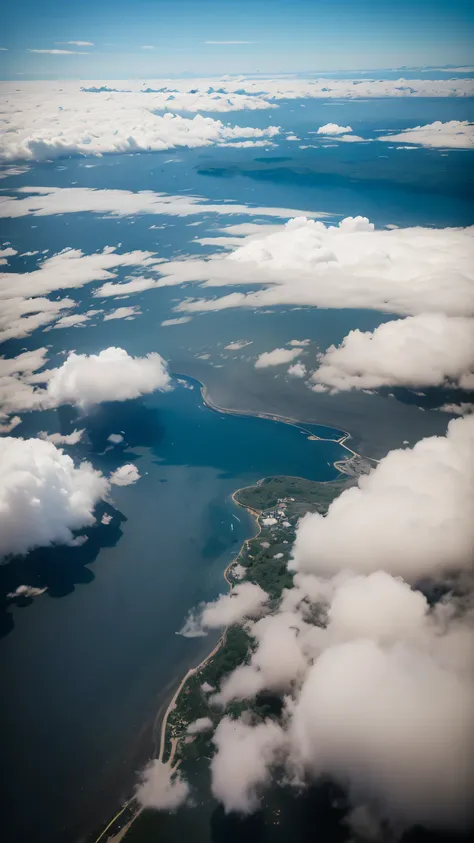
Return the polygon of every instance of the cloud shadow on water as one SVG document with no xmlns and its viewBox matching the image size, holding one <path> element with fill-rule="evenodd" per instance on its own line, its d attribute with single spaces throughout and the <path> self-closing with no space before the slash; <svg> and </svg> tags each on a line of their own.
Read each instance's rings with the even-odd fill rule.
<svg viewBox="0 0 474 843">
<path fill-rule="evenodd" d="M 102 549 L 115 547 L 123 534 L 121 526 L 127 517 L 108 504 L 101 504 L 96 509 L 97 525 L 77 532 L 75 536 L 86 536 L 87 540 L 83 545 L 72 547 L 63 545 L 38 548 L 21 557 L 15 556 L 0 567 L 0 638 L 8 634 L 14 629 L 14 617 L 11 610 L 15 604 L 17 608 L 25 608 L 32 604 L 34 599 L 42 599 L 41 595 L 35 598 L 23 596 L 8 599 L 7 594 L 13 592 L 20 586 L 24 584 L 40 589 L 47 589 L 47 596 L 54 598 L 61 598 L 73 592 L 76 584 L 89 584 L 96 578 L 89 566 L 94 563 Z M 112 520 L 108 525 L 101 524 L 101 519 L 104 514 L 111 516 Z"/>
</svg>

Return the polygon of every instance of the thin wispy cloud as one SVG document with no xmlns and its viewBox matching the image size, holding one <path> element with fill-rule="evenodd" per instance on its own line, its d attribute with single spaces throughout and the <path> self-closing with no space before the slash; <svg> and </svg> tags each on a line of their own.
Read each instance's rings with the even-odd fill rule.
<svg viewBox="0 0 474 843">
<path fill-rule="evenodd" d="M 57 42 L 54 43 L 61 44 L 65 44 L 78 46 L 85 47 L 90 47 L 94 46 L 94 42 L 78 40 L 73 40 L 69 41 L 65 41 Z"/>
<path fill-rule="evenodd" d="M 203 43 L 210 45 L 243 45 L 247 44 L 248 45 L 258 43 L 254 41 L 240 40 L 207 40 Z"/>
<path fill-rule="evenodd" d="M 8 51 L 8 48 L 2 47 L 0 47 L 0 51 Z"/>
<path fill-rule="evenodd" d="M 154 45 L 142 45 L 140 48 L 144 50 L 153 50 L 155 49 Z"/>
<path fill-rule="evenodd" d="M 29 49 L 26 51 L 33 53 L 40 54 L 63 55 L 69 55 L 73 54 L 78 55 L 87 55 L 87 53 L 83 51 L 68 50 L 56 49 Z"/>
</svg>

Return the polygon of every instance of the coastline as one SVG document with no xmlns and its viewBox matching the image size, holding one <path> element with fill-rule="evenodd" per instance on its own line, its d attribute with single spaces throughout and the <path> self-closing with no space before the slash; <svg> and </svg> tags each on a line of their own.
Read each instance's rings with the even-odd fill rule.
<svg viewBox="0 0 474 843">
<path fill-rule="evenodd" d="M 305 425 L 318 426 L 318 422 L 306 422 L 296 419 L 275 414 L 248 410 L 243 410 L 224 408 L 214 403 L 209 394 L 208 387 L 196 378 L 191 379 L 199 383 L 202 401 L 210 409 L 216 412 L 233 415 L 253 417 L 265 419 L 290 425 L 307 434 L 310 439 L 317 441 L 335 442 L 345 449 L 352 455 L 348 460 L 355 458 L 368 461 L 376 464 L 380 461 L 372 457 L 363 456 L 348 446 L 346 442 L 353 438 L 349 432 L 337 427 L 333 428 L 343 434 L 339 439 L 330 439 L 316 435 L 306 428 Z M 346 462 L 339 460 L 334 463 L 334 467 L 339 471 L 345 472 L 338 467 Z M 186 376 L 180 375 L 180 377 L 190 377 Z M 330 427 L 328 424 L 323 426 Z"/>
<path fill-rule="evenodd" d="M 227 626 L 211 651 L 203 658 L 199 664 L 189 669 L 184 676 L 173 694 L 161 720 L 159 747 L 154 759 L 166 764 L 172 772 L 178 768 L 179 762 L 173 766 L 177 745 L 177 738 L 171 738 L 171 749 L 169 758 L 163 762 L 163 757 L 166 745 L 166 731 L 169 716 L 174 709 L 179 696 L 190 677 L 203 668 L 214 656 L 225 642 L 227 633 Z M 105 837 L 108 831 L 120 818 L 133 802 L 133 795 L 119 810 L 95 839 L 94 843 L 102 841 L 109 843 L 120 843 L 128 832 L 130 828 L 144 810 L 143 806 L 139 806 L 128 822 L 115 834 L 109 837 Z M 241 489 L 236 489 L 231 496 L 234 504 L 247 510 L 255 520 L 258 528 L 257 532 L 253 534 L 243 542 L 236 557 L 230 561 L 223 572 L 223 576 L 230 590 L 233 584 L 229 579 L 228 574 L 231 568 L 237 564 L 246 544 L 258 536 L 261 531 L 258 511 L 246 506 L 238 501 L 234 497 Z M 158 711 L 157 718 L 159 717 L 160 711 Z"/>
<path fill-rule="evenodd" d="M 206 385 L 194 377 L 180 374 L 174 376 L 192 380 L 199 384 L 201 399 L 206 407 L 215 412 L 233 415 L 261 418 L 290 425 L 307 435 L 309 439 L 317 441 L 335 442 L 342 446 L 351 455 L 345 460 L 339 460 L 333 463 L 335 469 L 341 474 L 351 475 L 341 467 L 355 458 L 378 463 L 374 458 L 363 457 L 344 443 L 352 437 L 350 433 L 339 428 L 333 428 L 343 435 L 336 440 L 317 436 L 305 427 L 305 423 L 293 418 L 258 412 L 223 408 L 214 403 L 210 397 Z M 170 738 L 170 754 L 166 761 L 163 761 L 166 745 L 166 733 L 169 716 L 175 708 L 178 698 L 189 679 L 198 672 L 214 657 L 226 640 L 227 626 L 214 647 L 199 663 L 188 670 L 175 690 L 161 719 L 159 743 L 155 743 L 155 754 L 153 759 L 166 764 L 174 772 L 180 763 L 173 764 L 178 743 L 178 738 Z M 94 841 L 94 843 L 120 843 L 128 832 L 131 826 L 144 810 L 141 806 L 137 808 L 130 820 L 111 837 L 105 837 L 106 833 L 132 804 L 134 800 L 133 795 L 122 807 Z M 229 578 L 229 570 L 236 565 L 247 544 L 258 536 L 261 531 L 260 517 L 261 512 L 241 503 L 235 497 L 239 492 L 248 487 L 244 486 L 232 492 L 231 497 L 234 504 L 248 511 L 256 523 L 257 531 L 248 538 L 244 540 L 236 557 L 230 561 L 222 573 L 230 591 L 233 584 Z M 266 478 L 258 479 L 257 484 L 261 484 Z M 307 422 L 313 426 L 317 426 L 316 422 Z M 317 481 L 323 483 L 329 483 L 335 481 Z M 158 711 L 155 724 L 159 717 L 160 711 Z M 294 475 L 287 475 L 303 479 Z"/>
<path fill-rule="evenodd" d="M 190 677 L 198 672 L 203 668 L 218 651 L 225 642 L 228 628 L 226 627 L 218 641 L 210 652 L 204 658 L 199 664 L 189 669 L 184 677 L 181 681 L 168 706 L 161 722 L 159 753 L 157 759 L 162 762 L 166 744 L 166 731 L 168 718 L 170 714 L 175 707 L 177 700 L 183 688 Z M 237 489 L 232 493 L 231 497 L 235 505 L 237 505 L 247 510 L 255 520 L 258 528 L 256 533 L 244 540 L 236 557 L 230 561 L 223 572 L 223 576 L 230 590 L 233 584 L 229 577 L 229 570 L 237 564 L 246 544 L 259 536 L 261 529 L 258 511 L 246 506 L 238 501 L 234 497 L 241 489 Z M 173 770 L 173 762 L 177 743 L 176 739 L 172 738 L 170 756 L 165 763 L 169 764 Z"/>
</svg>

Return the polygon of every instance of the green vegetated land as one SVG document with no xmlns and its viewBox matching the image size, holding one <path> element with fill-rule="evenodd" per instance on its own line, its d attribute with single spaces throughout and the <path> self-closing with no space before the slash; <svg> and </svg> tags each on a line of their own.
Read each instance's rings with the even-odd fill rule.
<svg viewBox="0 0 474 843">
<path fill-rule="evenodd" d="M 347 480 L 321 483 L 297 477 L 281 476 L 265 478 L 257 484 L 238 490 L 234 495 L 234 499 L 240 504 L 260 512 L 276 506 L 280 500 L 284 500 L 287 508 L 298 514 L 309 511 L 316 511 L 324 513 L 334 498 L 338 496 L 347 484 Z"/>
<path fill-rule="evenodd" d="M 287 567 L 298 519 L 308 512 L 325 513 L 330 504 L 351 482 L 346 479 L 327 483 L 320 483 L 296 477 L 278 476 L 264 479 L 256 485 L 244 488 L 233 494 L 236 502 L 258 513 L 259 531 L 256 536 L 245 542 L 235 563 L 245 570 L 243 576 L 233 578 L 233 567 L 227 574 L 234 584 L 245 581 L 257 584 L 270 595 L 270 606 L 277 603 L 284 589 L 293 587 L 293 578 Z M 212 755 L 211 730 L 194 736 L 186 736 L 187 726 L 198 718 L 209 717 L 215 726 L 223 713 L 208 703 L 212 692 L 203 692 L 202 685 L 208 685 L 217 690 L 225 677 L 239 665 L 249 660 L 252 650 L 252 639 L 241 626 L 232 626 L 226 632 L 223 643 L 211 660 L 197 673 L 189 678 L 178 698 L 176 707 L 168 719 L 164 760 L 169 756 L 172 738 L 178 738 L 178 743 L 175 758 L 184 761 Z M 263 715 L 272 704 L 267 697 L 252 703 L 252 710 Z M 246 701 L 229 705 L 225 713 L 236 716 L 250 704 Z M 271 524 L 262 523 L 271 518 Z"/>
<path fill-rule="evenodd" d="M 296 477 L 277 476 L 266 478 L 255 485 L 240 490 L 233 495 L 237 503 L 252 510 L 258 515 L 259 531 L 256 536 L 246 541 L 227 575 L 232 584 L 245 581 L 259 584 L 270 596 L 270 608 L 276 607 L 284 588 L 292 588 L 293 580 L 287 568 L 298 520 L 308 512 L 325 513 L 333 500 L 356 480 L 346 478 L 332 482 L 320 483 Z M 278 715 L 281 702 L 279 698 L 265 693 L 259 694 L 255 700 L 233 701 L 224 711 L 210 702 L 214 690 L 218 690 L 223 681 L 236 667 L 249 661 L 254 641 L 242 626 L 236 625 L 228 628 L 223 637 L 223 642 L 213 657 L 186 682 L 168 719 L 165 739 L 164 762 L 169 758 L 173 738 L 177 743 L 173 762 L 187 778 L 193 779 L 198 762 L 203 761 L 207 764 L 214 754 L 213 732 L 223 714 L 236 718 L 245 710 L 251 710 L 256 717 L 261 718 Z M 164 814 L 145 810 L 126 834 L 126 843 L 147 843 L 170 819 Z M 190 723 L 204 716 L 212 721 L 212 729 L 190 736 L 187 731 Z M 262 523 L 270 518 L 270 523 Z"/>
</svg>

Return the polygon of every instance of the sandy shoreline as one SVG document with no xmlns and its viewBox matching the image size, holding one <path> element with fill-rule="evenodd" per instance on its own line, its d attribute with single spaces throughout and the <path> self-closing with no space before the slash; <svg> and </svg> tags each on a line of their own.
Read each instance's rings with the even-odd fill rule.
<svg viewBox="0 0 474 843">
<path fill-rule="evenodd" d="M 168 705 L 161 721 L 160 732 L 159 750 L 156 759 L 162 763 L 166 744 L 166 731 L 169 716 L 174 709 L 178 698 L 183 688 L 190 677 L 201 670 L 214 656 L 225 642 L 227 631 L 227 627 L 216 644 L 199 664 L 189 669 L 179 684 Z M 130 805 L 133 800 L 133 796 L 116 814 L 96 839 L 95 843 L 105 842 L 110 843 L 120 843 L 132 825 L 144 810 L 141 806 L 130 820 L 117 834 L 110 837 L 106 837 L 107 832 Z M 231 498 L 235 504 L 247 510 L 255 520 L 258 528 L 256 533 L 244 540 L 238 554 L 226 567 L 223 574 L 224 578 L 228 585 L 230 590 L 233 584 L 228 576 L 230 569 L 237 564 L 246 544 L 260 534 L 261 526 L 258 520 L 260 512 L 245 506 L 238 501 L 234 497 L 241 489 L 233 491 Z M 173 770 L 177 769 L 177 764 L 173 765 L 175 755 L 178 742 L 176 738 L 171 738 L 171 749 L 170 756 L 165 763 Z"/>
<path fill-rule="evenodd" d="M 163 761 L 163 755 L 165 750 L 167 722 L 170 714 L 174 709 L 179 696 L 188 679 L 200 671 L 214 656 L 225 642 L 227 631 L 227 626 L 220 638 L 212 650 L 197 666 L 190 668 L 182 680 L 171 700 L 163 717 L 160 736 L 160 749 L 158 757 L 158 761 Z M 240 489 L 231 494 L 232 499 L 235 504 L 244 508 L 253 516 L 256 521 L 258 528 L 256 533 L 244 541 L 236 557 L 226 566 L 223 576 L 228 585 L 230 590 L 233 584 L 229 577 L 229 572 L 231 568 L 238 564 L 238 561 L 247 543 L 255 538 L 260 534 L 261 528 L 259 521 L 259 512 L 249 507 L 245 506 L 238 501 L 234 497 L 240 490 Z M 172 746 L 170 756 L 166 763 L 173 769 L 173 762 L 177 744 L 177 740 L 172 738 Z"/>
<path fill-rule="evenodd" d="M 261 418 L 290 425 L 307 434 L 309 438 L 319 441 L 333 442 L 340 445 L 352 455 L 349 459 L 354 457 L 378 462 L 366 457 L 362 458 L 358 453 L 345 444 L 351 437 L 350 433 L 339 428 L 333 429 L 341 432 L 342 436 L 338 439 L 327 439 L 317 436 L 305 428 L 303 423 L 293 418 L 258 412 L 223 408 L 215 404 L 209 396 L 207 386 L 195 378 L 190 379 L 199 383 L 202 402 L 212 411 L 234 415 L 247 416 Z M 178 743 L 177 738 L 171 738 L 171 748 L 170 755 L 166 762 L 162 762 L 166 745 L 166 732 L 169 716 L 176 706 L 178 698 L 189 678 L 201 670 L 214 656 L 225 642 L 227 631 L 227 627 L 217 643 L 199 664 L 189 669 L 179 684 L 168 705 L 161 721 L 160 732 L 159 751 L 155 757 L 159 761 L 167 764 L 174 771 L 178 765 L 173 765 Z M 238 564 L 239 559 L 247 543 L 258 537 L 261 531 L 261 525 L 259 519 L 261 512 L 244 505 L 237 500 L 234 496 L 247 487 L 243 487 L 234 491 L 231 496 L 234 504 L 247 510 L 255 520 L 258 528 L 255 534 L 244 540 L 238 554 L 226 567 L 223 574 L 230 590 L 233 584 L 228 575 L 231 568 Z M 110 843 L 119 843 L 124 837 L 131 826 L 142 812 L 144 808 L 140 807 L 130 821 L 116 835 L 108 838 L 104 837 L 109 829 L 127 808 L 132 801 L 133 797 L 120 810 L 96 839 L 95 843 L 106 840 Z M 346 461 L 335 461 L 334 466 L 339 472 L 344 473 L 339 466 Z M 317 425 L 316 421 L 307 424 Z M 183 375 L 177 375 L 177 377 L 190 377 Z M 319 481 L 323 482 L 335 482 L 333 481 Z M 261 478 L 258 483 L 266 478 Z"/>
</svg>

